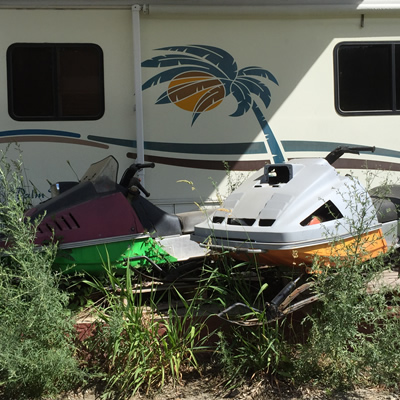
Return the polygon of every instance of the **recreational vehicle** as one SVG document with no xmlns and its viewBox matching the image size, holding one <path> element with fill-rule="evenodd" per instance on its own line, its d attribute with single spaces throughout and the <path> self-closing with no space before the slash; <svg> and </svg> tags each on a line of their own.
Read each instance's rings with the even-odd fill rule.
<svg viewBox="0 0 400 400">
<path fill-rule="evenodd" d="M 49 182 L 78 180 L 89 164 L 113 154 L 123 171 L 134 162 L 155 162 L 156 166 L 141 177 L 154 203 L 171 212 L 187 211 L 195 207 L 194 202 L 213 203 L 240 179 L 268 163 L 279 163 L 285 160 L 321 156 L 338 146 L 376 146 L 376 152 L 344 157 L 334 167 L 346 170 L 392 171 L 395 177 L 400 168 L 400 142 L 398 138 L 400 122 L 400 1 L 356 0 L 282 1 L 270 0 L 146 0 L 0 0 L 0 105 L 0 146 L 10 158 L 22 157 L 24 167 L 24 186 L 20 190 L 35 203 L 49 197 Z"/>
</svg>

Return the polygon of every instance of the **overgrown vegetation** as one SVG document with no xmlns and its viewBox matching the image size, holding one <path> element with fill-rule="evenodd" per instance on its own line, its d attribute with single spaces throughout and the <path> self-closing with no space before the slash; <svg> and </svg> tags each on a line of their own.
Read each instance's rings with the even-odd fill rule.
<svg viewBox="0 0 400 400">
<path fill-rule="evenodd" d="M 343 262 L 333 271 L 321 270 L 315 278 L 315 290 L 323 295 L 318 311 L 308 317 L 312 323 L 308 342 L 301 350 L 299 358 L 296 362 L 297 377 L 307 382 L 311 380 L 335 389 L 348 389 L 358 385 L 381 384 L 388 386 L 397 386 L 400 369 L 400 320 L 398 315 L 399 301 L 398 293 L 385 286 L 376 289 L 372 292 L 367 291 L 367 283 L 377 279 L 384 268 L 384 258 L 380 258 L 350 266 Z"/>
<path fill-rule="evenodd" d="M 307 319 L 311 327 L 306 344 L 293 344 L 284 333 L 285 319 L 268 323 L 268 313 L 264 311 L 265 304 L 273 297 L 273 283 L 256 264 L 238 263 L 225 254 L 206 260 L 200 274 L 199 285 L 188 294 L 180 291 L 172 284 L 163 296 L 154 289 L 156 282 L 145 287 L 137 271 L 126 270 L 124 275 L 116 275 L 109 265 L 105 263 L 106 278 L 88 279 L 75 287 L 85 287 L 85 293 L 101 293 L 103 302 L 90 305 L 96 314 L 93 335 L 77 345 L 75 338 L 70 292 L 60 290 L 60 276 L 51 269 L 57 246 L 50 245 L 38 251 L 33 243 L 38 221 L 26 221 L 23 216 L 26 205 L 17 192 L 21 182 L 21 162 L 11 162 L 3 156 L 0 162 L 0 180 L 2 200 L 0 206 L 1 232 L 8 245 L 1 251 L 0 266 L 0 393 L 3 399 L 38 399 L 72 389 L 86 380 L 101 385 L 103 399 L 126 399 L 136 392 L 148 392 L 161 388 L 167 382 L 179 384 L 186 372 L 202 373 L 203 359 L 217 367 L 228 388 L 237 385 L 244 380 L 270 376 L 296 383 L 305 382 L 321 385 L 334 389 L 374 384 L 396 387 L 400 370 L 400 319 L 398 313 L 400 302 L 399 292 L 383 285 L 367 290 L 369 282 L 376 282 L 388 265 L 387 255 L 363 262 L 363 250 L 370 244 L 365 235 L 369 223 L 363 210 L 370 205 L 361 196 L 353 213 L 360 216 L 358 225 L 351 228 L 356 240 L 351 246 L 341 246 L 347 253 L 331 259 L 329 268 L 317 259 L 310 279 L 314 280 L 314 290 L 321 295 L 321 300 Z M 205 307 L 214 306 L 221 310 L 239 302 L 246 305 L 241 317 L 257 321 L 253 326 L 236 326 L 222 321 L 215 331 L 209 331 L 207 318 L 201 315 Z M 72 302 L 80 309 L 82 299 L 75 295 Z"/>
<path fill-rule="evenodd" d="M 398 255 L 394 252 L 365 261 L 366 250 L 376 241 L 381 240 L 382 232 L 376 232 L 373 237 L 366 235 L 372 222 L 366 211 L 371 206 L 367 196 L 354 190 L 357 201 L 351 212 L 359 218 L 347 222 L 355 239 L 350 246 L 339 241 L 332 244 L 345 250 L 345 256 L 333 253 L 329 266 L 322 267 L 317 261 L 314 266 L 315 291 L 322 295 L 320 304 L 316 312 L 308 316 L 312 326 L 308 342 L 301 350 L 299 359 L 296 361 L 297 377 L 306 381 L 312 380 L 336 389 L 351 388 L 357 385 L 382 384 L 389 387 L 398 385 L 398 378 L 400 370 L 400 288 L 389 287 L 383 280 L 383 273 L 390 271 L 391 264 L 398 264 Z M 383 186 L 380 195 L 384 197 L 388 189 Z"/>
<path fill-rule="evenodd" d="M 85 342 L 86 351 L 90 358 L 87 368 L 90 373 L 105 383 L 102 398 L 114 398 L 123 399 L 128 398 L 140 389 L 146 392 L 162 387 L 166 382 L 179 383 L 185 371 L 199 370 L 197 355 L 206 351 L 205 342 L 207 341 L 208 333 L 205 322 L 198 315 L 198 306 L 196 296 L 188 302 L 174 287 L 167 300 L 168 308 L 165 315 L 157 314 L 158 306 L 162 299 L 156 297 L 155 289 L 149 293 L 142 293 L 140 280 L 132 287 L 133 276 L 130 269 L 126 269 L 126 275 L 117 277 L 108 264 L 106 270 L 110 288 L 106 290 L 101 281 L 96 280 L 86 282 L 97 289 L 103 291 L 106 305 L 97 310 L 96 333 Z M 181 311 L 174 307 L 170 295 L 174 295 L 181 305 Z"/>
<path fill-rule="evenodd" d="M 6 240 L 6 249 L 1 248 L 0 261 L 0 395 L 5 399 L 38 399 L 45 395 L 51 395 L 73 388 L 84 379 L 75 356 L 73 320 L 67 311 L 68 297 L 58 289 L 59 277 L 50 270 L 56 249 L 52 244 L 40 250 L 36 249 L 34 244 L 35 232 L 39 221 L 24 222 L 25 201 L 18 190 L 21 186 L 21 162 L 10 162 L 2 155 L 0 161 L 0 182 L 1 192 L 0 213 L 2 241 Z"/>
<path fill-rule="evenodd" d="M 249 379 L 258 379 L 267 376 L 277 376 L 281 378 L 290 376 L 290 370 L 288 362 L 288 356 L 289 348 L 283 337 L 282 330 L 281 321 L 276 321 L 272 324 L 267 322 L 267 317 L 264 315 L 258 315 L 260 324 L 250 327 L 235 326 L 226 334 L 218 332 L 219 340 L 216 354 L 218 363 L 222 369 L 224 379 L 227 388 L 236 386 Z"/>
<path fill-rule="evenodd" d="M 269 323 L 270 314 L 265 308 L 265 304 L 274 296 L 269 285 L 274 283 L 276 276 L 268 270 L 262 274 L 257 263 L 245 262 L 239 262 L 231 258 L 228 252 L 220 254 L 213 262 L 206 262 L 203 268 L 203 279 L 200 284 L 202 292 L 206 292 L 203 303 L 216 305 L 220 311 L 225 309 L 230 310 L 224 315 L 220 315 L 227 320 L 220 320 L 221 327 L 216 332 L 218 339 L 213 358 L 219 369 L 227 389 L 238 385 L 247 379 L 269 375 L 288 375 L 283 369 L 287 366 L 288 356 L 290 350 L 283 336 L 282 326 L 286 322 L 282 320 Z M 251 322 L 248 326 L 232 323 L 236 321 Z M 229 321 L 231 317 L 235 321 Z M 237 307 L 232 308 L 236 303 Z"/>
</svg>

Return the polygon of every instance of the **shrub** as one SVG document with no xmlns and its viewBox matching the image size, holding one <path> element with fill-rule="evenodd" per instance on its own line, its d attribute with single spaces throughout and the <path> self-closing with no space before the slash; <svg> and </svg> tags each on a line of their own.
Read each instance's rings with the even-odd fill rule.
<svg viewBox="0 0 400 400">
<path fill-rule="evenodd" d="M 140 280 L 137 288 L 133 288 L 131 270 L 127 267 L 125 276 L 116 276 L 109 265 L 105 267 L 109 281 L 109 289 L 104 288 L 101 282 L 96 280 L 86 282 L 95 288 L 103 291 L 105 298 L 104 303 L 108 305 L 98 309 L 95 334 L 84 342 L 89 361 L 88 372 L 103 383 L 103 398 L 111 398 L 126 399 L 138 391 L 148 392 L 161 387 L 168 381 L 175 383 L 179 382 L 183 373 L 192 369 L 198 370 L 197 353 L 205 351 L 204 343 L 207 339 L 205 322 L 198 318 L 196 300 L 186 301 L 178 291 L 173 291 L 183 305 L 184 311 L 183 316 L 172 306 L 173 302 L 169 297 L 167 314 L 162 316 L 156 313 L 157 307 L 155 293 L 155 289 L 146 297 L 142 292 Z"/>
<path fill-rule="evenodd" d="M 397 385 L 400 368 L 400 347 L 399 288 L 394 289 L 382 284 L 372 291 L 367 289 L 370 282 L 382 281 L 381 277 L 384 271 L 390 268 L 388 254 L 367 261 L 363 250 L 371 244 L 365 235 L 371 225 L 371 221 L 366 216 L 365 208 L 371 206 L 366 197 L 358 195 L 357 209 L 352 213 L 360 218 L 348 222 L 355 239 L 354 245 L 347 248 L 347 257 L 332 257 L 330 269 L 317 262 L 314 268 L 315 291 L 322 295 L 320 304 L 315 313 L 309 316 L 312 326 L 308 343 L 302 348 L 297 364 L 298 377 L 303 380 L 317 382 L 335 388 L 350 388 L 358 384 L 383 384 L 388 386 Z M 376 236 L 375 240 L 382 239 Z"/>
<path fill-rule="evenodd" d="M 221 368 L 225 381 L 227 387 L 231 386 L 235 386 L 241 383 L 246 379 L 265 376 L 290 376 L 291 370 L 288 363 L 288 355 L 289 348 L 282 334 L 282 321 L 275 321 L 272 323 L 268 323 L 265 316 L 258 315 L 260 323 L 252 327 L 234 326 L 226 335 L 219 331 L 218 335 L 220 339 L 217 351 L 217 360 Z"/>
<path fill-rule="evenodd" d="M 283 328 L 286 323 L 286 320 L 274 321 L 269 321 L 270 317 L 266 304 L 275 294 L 267 282 L 272 283 L 276 278 L 275 273 L 268 269 L 263 276 L 257 262 L 238 262 L 232 259 L 228 253 L 222 253 L 210 263 L 204 266 L 201 290 L 207 292 L 206 301 L 217 305 L 228 311 L 225 316 L 232 324 L 226 329 L 217 331 L 218 340 L 215 359 L 228 387 L 236 386 L 246 379 L 257 376 L 286 375 L 290 374 L 290 370 L 284 371 L 287 366 L 289 347 L 283 335 Z M 236 303 L 237 307 L 232 308 Z"/>
<path fill-rule="evenodd" d="M 46 395 L 53 395 L 72 388 L 84 378 L 74 357 L 73 332 L 73 321 L 67 310 L 68 296 L 57 289 L 60 277 L 53 273 L 51 266 L 57 249 L 53 244 L 39 250 L 34 244 L 35 233 L 39 221 L 26 221 L 24 217 L 25 201 L 18 193 L 22 183 L 21 162 L 9 162 L 3 154 L 0 160 L 0 181 L 1 193 L 0 214 L 2 239 L 6 244 L 6 248 L 0 248 L 0 394 L 7 399 L 38 399 Z"/>
</svg>

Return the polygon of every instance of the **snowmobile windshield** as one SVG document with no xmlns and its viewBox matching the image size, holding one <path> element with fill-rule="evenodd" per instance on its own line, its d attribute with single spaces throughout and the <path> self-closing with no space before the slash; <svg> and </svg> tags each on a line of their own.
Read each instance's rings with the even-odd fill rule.
<svg viewBox="0 0 400 400">
<path fill-rule="evenodd" d="M 95 188 L 98 193 L 106 192 L 114 190 L 117 184 L 118 166 L 118 162 L 113 156 L 109 156 L 102 160 L 92 164 L 83 176 L 80 181 L 81 182 L 91 181 Z"/>
</svg>

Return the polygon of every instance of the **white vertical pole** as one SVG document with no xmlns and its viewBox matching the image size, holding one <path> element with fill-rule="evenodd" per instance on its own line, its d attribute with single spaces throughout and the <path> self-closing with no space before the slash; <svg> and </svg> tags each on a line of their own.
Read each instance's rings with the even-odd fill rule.
<svg viewBox="0 0 400 400">
<path fill-rule="evenodd" d="M 143 6 L 139 5 L 132 5 L 132 21 L 133 43 L 133 55 L 134 77 L 135 96 L 136 106 L 136 133 L 137 155 L 136 163 L 144 163 L 144 140 L 143 117 L 142 85 L 141 64 L 141 47 L 140 24 L 140 12 Z M 144 182 L 144 174 L 142 170 L 139 174 L 143 184 Z"/>
</svg>

